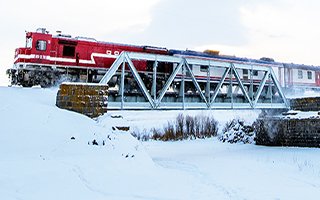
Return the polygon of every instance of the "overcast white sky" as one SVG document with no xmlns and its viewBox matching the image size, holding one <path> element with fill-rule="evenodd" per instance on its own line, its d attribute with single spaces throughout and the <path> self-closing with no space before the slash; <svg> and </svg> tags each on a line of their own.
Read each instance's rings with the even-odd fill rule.
<svg viewBox="0 0 320 200">
<path fill-rule="evenodd" d="M 278 61 L 320 65 L 319 49 L 320 45 L 320 2 L 316 0 L 227 0 L 223 1 L 217 0 L 127 0 L 92 0 L 88 1 L 72 0 L 56 0 L 52 1 L 42 0 L 12 0 L 0 2 L 0 25 L 1 29 L 0 46 L 0 85 L 6 84 L 5 70 L 12 66 L 14 49 L 25 45 L 25 30 L 32 31 L 39 27 L 45 27 L 54 34 L 57 29 L 74 36 L 94 37 L 98 40 L 143 45 L 151 45 L 177 49 L 191 49 L 200 50 L 211 49 L 220 50 L 221 54 L 226 54 L 252 58 L 271 57 Z"/>
</svg>

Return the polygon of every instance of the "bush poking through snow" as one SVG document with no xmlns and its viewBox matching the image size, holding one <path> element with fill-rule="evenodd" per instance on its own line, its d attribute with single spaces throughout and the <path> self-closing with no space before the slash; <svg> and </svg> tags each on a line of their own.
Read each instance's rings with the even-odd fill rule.
<svg viewBox="0 0 320 200">
<path fill-rule="evenodd" d="M 145 129 L 144 128 L 143 132 L 135 131 L 131 132 L 131 135 L 138 139 L 140 141 L 146 141 L 150 140 L 151 136 L 149 135 Z"/>
<path fill-rule="evenodd" d="M 217 135 L 218 129 L 218 123 L 213 117 L 205 116 L 195 116 L 195 117 L 187 115 L 186 118 L 183 114 L 179 114 L 174 122 L 168 122 L 164 127 L 162 131 L 157 129 L 153 129 L 153 134 L 152 139 L 156 140 L 169 141 L 200 138 L 200 139 L 212 137 Z"/>
<path fill-rule="evenodd" d="M 219 138 L 222 142 L 237 143 L 245 143 L 243 144 L 250 143 L 254 143 L 255 135 L 253 127 L 249 125 L 246 125 L 243 120 L 235 119 L 233 119 L 233 120 L 226 123 L 224 128 L 223 129 L 222 134 Z"/>
</svg>

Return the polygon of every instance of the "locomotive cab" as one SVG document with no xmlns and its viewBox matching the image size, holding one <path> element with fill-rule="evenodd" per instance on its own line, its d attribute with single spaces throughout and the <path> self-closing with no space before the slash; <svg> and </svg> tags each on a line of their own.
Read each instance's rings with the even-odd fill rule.
<svg viewBox="0 0 320 200">
<path fill-rule="evenodd" d="M 52 35 L 48 33 L 45 29 L 37 29 L 37 31 L 33 33 L 27 33 L 26 38 L 26 45 L 27 49 L 29 47 L 31 51 L 31 55 L 35 55 L 34 58 L 36 63 L 42 63 L 44 59 L 46 56 L 50 56 L 51 43 Z M 31 46 L 31 47 L 28 46 L 32 45 Z"/>
<path fill-rule="evenodd" d="M 39 63 L 43 63 L 44 58 L 45 58 L 50 55 L 51 43 L 52 35 L 48 33 L 45 29 L 41 28 L 36 30 L 38 31 L 34 32 L 27 32 L 26 35 L 26 44 L 24 48 L 17 48 L 15 51 L 15 56 L 14 65 L 19 64 L 19 66 L 22 64 L 26 63 L 26 61 L 31 64 Z M 26 67 L 28 66 L 23 66 Z"/>
<path fill-rule="evenodd" d="M 39 28 L 34 32 L 26 32 L 25 47 L 17 48 L 15 51 L 13 68 L 9 69 L 7 72 L 11 78 L 11 84 L 18 84 L 23 86 L 28 87 L 35 85 L 48 86 L 53 83 L 47 78 L 43 78 L 43 71 L 47 70 L 46 64 L 49 64 L 49 60 L 46 58 L 49 58 L 51 51 L 51 45 L 52 35 L 47 31 L 43 28 Z M 40 72 L 35 69 L 43 68 Z"/>
</svg>

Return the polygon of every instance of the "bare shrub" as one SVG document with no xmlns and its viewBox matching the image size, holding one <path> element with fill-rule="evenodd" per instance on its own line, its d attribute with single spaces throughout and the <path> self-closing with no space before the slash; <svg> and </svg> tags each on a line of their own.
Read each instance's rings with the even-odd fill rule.
<svg viewBox="0 0 320 200">
<path fill-rule="evenodd" d="M 200 139 L 212 137 L 217 136 L 218 130 L 218 123 L 213 117 L 207 116 L 200 116 L 202 115 L 195 116 L 191 116 L 187 115 L 179 114 L 174 121 L 168 121 L 166 125 L 164 125 L 162 129 L 158 129 L 154 128 L 149 131 L 143 130 L 143 132 L 134 131 L 134 132 L 130 133 L 139 140 L 144 141 L 151 139 L 155 140 L 168 141 L 172 141 L 188 139 Z"/>
<path fill-rule="evenodd" d="M 190 139 L 194 139 L 196 138 L 195 131 L 195 121 L 193 117 L 188 115 L 187 114 L 185 121 L 185 129 L 186 135 L 190 137 Z"/>
<path fill-rule="evenodd" d="M 164 126 L 162 134 L 158 129 L 156 132 L 154 130 L 153 133 L 152 139 L 156 140 L 169 141 L 175 140 L 192 139 L 200 138 L 201 139 L 216 136 L 218 131 L 218 123 L 213 117 L 205 116 L 197 116 L 193 117 L 188 115 L 185 117 L 181 114 L 180 113 L 177 117 L 175 122 L 168 122 L 166 126 Z"/>
<path fill-rule="evenodd" d="M 205 138 L 206 137 L 212 137 L 217 135 L 218 129 L 218 122 L 212 117 L 202 117 L 202 128 L 203 128 L 202 132 Z"/>
<path fill-rule="evenodd" d="M 153 128 L 151 132 L 152 132 L 152 139 L 157 140 L 159 140 L 162 136 L 162 132 L 160 130 Z"/>
<path fill-rule="evenodd" d="M 195 134 L 196 138 L 201 138 L 201 129 L 200 126 L 201 128 L 201 123 L 199 117 L 200 119 L 200 116 L 196 116 L 194 117 L 195 129 Z"/>
<path fill-rule="evenodd" d="M 131 135 L 138 139 L 138 140 L 143 141 L 147 141 L 151 139 L 150 135 L 146 133 L 148 132 L 144 129 L 143 132 L 141 132 L 135 131 L 131 132 Z"/>
<path fill-rule="evenodd" d="M 184 117 L 182 113 L 180 113 L 176 118 L 176 123 L 175 136 L 177 140 L 181 140 L 184 139 L 184 134 L 185 136 L 184 129 L 184 125 L 185 125 L 184 121 Z"/>
<path fill-rule="evenodd" d="M 168 122 L 166 126 L 164 126 L 163 130 L 164 132 L 160 138 L 158 139 L 165 141 L 174 140 L 172 139 L 176 138 L 175 130 L 174 125 L 173 123 L 169 122 Z"/>
</svg>

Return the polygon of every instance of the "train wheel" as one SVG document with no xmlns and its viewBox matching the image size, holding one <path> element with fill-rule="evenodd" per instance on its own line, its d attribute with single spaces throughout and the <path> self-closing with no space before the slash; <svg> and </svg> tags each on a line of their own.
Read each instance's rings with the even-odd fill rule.
<svg viewBox="0 0 320 200">
<path fill-rule="evenodd" d="M 24 87 L 32 87 L 34 85 L 31 83 L 22 83 L 21 85 Z"/>
<path fill-rule="evenodd" d="M 47 88 L 51 86 L 51 82 L 47 79 L 42 79 L 40 82 L 41 89 L 42 88 Z"/>
</svg>

